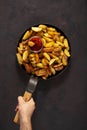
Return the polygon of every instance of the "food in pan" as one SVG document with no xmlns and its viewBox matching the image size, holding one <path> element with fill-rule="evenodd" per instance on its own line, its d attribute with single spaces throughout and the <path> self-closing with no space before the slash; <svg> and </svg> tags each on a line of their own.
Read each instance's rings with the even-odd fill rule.
<svg viewBox="0 0 87 130">
<path fill-rule="evenodd" d="M 16 54 L 18 62 L 20 65 L 24 66 L 25 69 L 27 73 L 42 77 L 43 79 L 47 79 L 50 76 L 54 75 L 59 71 L 63 70 L 68 64 L 68 60 L 70 56 L 70 47 L 67 38 L 60 33 L 60 32 L 55 29 L 57 28 L 46 26 L 48 25 L 46 25 L 41 24 L 36 27 L 32 27 L 28 30 L 25 33 L 21 39 L 21 40 L 17 47 L 17 52 Z"/>
</svg>

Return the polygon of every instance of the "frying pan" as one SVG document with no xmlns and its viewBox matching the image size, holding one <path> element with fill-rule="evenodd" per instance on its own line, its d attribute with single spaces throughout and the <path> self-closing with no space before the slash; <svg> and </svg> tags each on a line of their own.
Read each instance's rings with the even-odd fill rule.
<svg viewBox="0 0 87 130">
<path fill-rule="evenodd" d="M 39 80 L 41 79 L 42 81 L 42 78 L 40 77 L 38 77 L 34 75 L 28 74 L 25 69 L 23 65 L 20 65 L 21 69 L 25 71 L 25 73 L 26 73 L 30 76 L 29 79 L 28 85 L 25 92 L 23 97 L 26 102 L 29 101 L 32 96 L 33 91 L 34 92 Z M 72 56 L 68 57 L 68 65 L 63 67 L 65 68 L 61 69 L 63 70 L 57 71 L 55 75 L 48 76 L 47 80 L 48 80 L 60 75 L 66 70 L 70 63 L 70 59 L 71 57 Z M 46 25 L 48 27 L 52 27 L 56 29 L 57 31 L 61 33 L 61 35 L 68 39 L 68 41 L 70 49 L 70 55 L 71 53 L 71 48 L 69 40 L 63 31 L 62 32 L 59 28 L 49 24 L 43 24 Z M 19 123 L 19 113 L 18 110 L 15 116 L 14 121 L 15 123 Z M 23 35 L 24 35 L 26 31 L 31 29 L 31 27 L 27 29 L 21 36 L 18 43 L 18 46 L 20 42 L 21 43 Z M 38 25 L 35 25 L 36 28 Z"/>
</svg>

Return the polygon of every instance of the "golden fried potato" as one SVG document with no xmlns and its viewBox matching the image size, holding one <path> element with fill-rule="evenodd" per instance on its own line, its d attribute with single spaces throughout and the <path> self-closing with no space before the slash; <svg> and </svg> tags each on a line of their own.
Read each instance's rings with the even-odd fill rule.
<svg viewBox="0 0 87 130">
<path fill-rule="evenodd" d="M 43 46 L 45 46 L 46 42 L 47 41 L 43 38 L 42 37 Z"/>
<path fill-rule="evenodd" d="M 46 66 L 49 64 L 49 61 L 45 58 L 42 59 L 42 63 L 45 67 Z"/>
<path fill-rule="evenodd" d="M 52 65 L 55 61 L 57 59 L 51 59 L 49 63 L 49 65 Z"/>
<path fill-rule="evenodd" d="M 20 53 L 18 53 L 16 54 L 19 65 L 20 64 L 24 63 L 23 62 L 23 61 L 22 57 Z"/>
<path fill-rule="evenodd" d="M 44 36 L 50 38 L 51 38 L 51 35 L 47 33 L 44 33 Z"/>
<path fill-rule="evenodd" d="M 50 58 L 49 53 L 48 55 L 45 51 L 43 54 L 43 55 L 49 62 L 50 60 Z"/>
<path fill-rule="evenodd" d="M 63 65 L 66 66 L 68 65 L 68 57 L 65 55 L 63 55 L 62 60 Z"/>
<path fill-rule="evenodd" d="M 53 34 L 53 39 L 56 43 L 56 41 L 60 41 L 60 37 L 59 34 L 55 34 L 54 36 Z"/>
<path fill-rule="evenodd" d="M 52 47 L 54 44 L 54 42 L 49 42 L 45 44 L 44 47 L 49 48 L 47 47 Z"/>
<path fill-rule="evenodd" d="M 57 41 L 57 45 L 58 44 L 62 47 L 64 47 L 64 44 L 61 42 Z"/>
<path fill-rule="evenodd" d="M 65 48 L 64 52 L 67 57 L 70 57 L 70 54 L 68 50 L 66 49 Z"/>
<path fill-rule="evenodd" d="M 31 30 L 29 31 L 27 31 L 24 35 L 22 39 L 22 40 L 26 40 L 27 39 L 31 36 L 32 32 Z"/>
<path fill-rule="evenodd" d="M 64 36 L 60 36 L 60 42 L 62 42 L 63 44 L 64 40 Z"/>
<path fill-rule="evenodd" d="M 39 56 L 36 52 L 35 57 L 36 63 L 39 63 L 40 61 Z"/>
<path fill-rule="evenodd" d="M 44 68 L 44 65 L 41 63 L 37 63 L 37 67 L 40 68 Z"/>
<path fill-rule="evenodd" d="M 48 27 L 47 30 L 50 31 L 55 31 L 56 33 L 56 29 L 52 27 Z"/>
<path fill-rule="evenodd" d="M 34 42 L 30 41 L 28 41 L 28 45 L 31 47 L 32 47 L 36 44 Z"/>
<path fill-rule="evenodd" d="M 50 70 L 53 75 L 55 75 L 56 71 L 55 70 L 52 66 L 49 66 Z"/>
<path fill-rule="evenodd" d="M 32 27 L 31 29 L 36 32 L 38 32 L 42 31 L 42 28 L 38 27 Z"/>
<path fill-rule="evenodd" d="M 17 47 L 18 51 L 18 53 L 23 54 L 23 49 L 22 49 L 19 47 Z"/>
<path fill-rule="evenodd" d="M 43 51 L 48 53 L 54 51 L 54 47 L 47 47 L 43 48 Z"/>
<path fill-rule="evenodd" d="M 64 45 L 67 49 L 69 47 L 68 42 L 68 41 L 65 37 L 64 41 Z"/>
<path fill-rule="evenodd" d="M 58 66 L 54 67 L 56 71 L 59 71 L 63 69 L 64 68 L 62 64 L 61 66 Z"/>
<path fill-rule="evenodd" d="M 43 29 L 43 30 L 47 28 L 47 26 L 42 24 L 41 23 L 38 27 Z"/>
<path fill-rule="evenodd" d="M 45 42 L 50 42 L 54 40 L 45 36 L 42 37 L 47 41 Z"/>
<path fill-rule="evenodd" d="M 23 56 L 23 60 L 26 61 L 28 57 L 29 52 L 28 51 L 24 51 Z"/>
<path fill-rule="evenodd" d="M 49 53 L 49 54 L 51 58 L 56 60 L 57 61 L 60 59 L 52 53 Z"/>
<path fill-rule="evenodd" d="M 33 69 L 32 65 L 28 64 L 24 64 L 25 68 L 27 72 L 27 73 L 31 73 L 33 70 Z"/>
<path fill-rule="evenodd" d="M 38 76 L 45 76 L 46 74 L 46 70 L 44 69 L 40 69 L 36 71 L 35 70 L 35 74 Z"/>
</svg>

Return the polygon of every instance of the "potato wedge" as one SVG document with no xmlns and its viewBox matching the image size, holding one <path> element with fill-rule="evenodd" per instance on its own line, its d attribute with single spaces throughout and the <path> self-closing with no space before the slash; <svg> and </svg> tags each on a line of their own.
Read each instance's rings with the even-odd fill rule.
<svg viewBox="0 0 87 130">
<path fill-rule="evenodd" d="M 36 52 L 35 57 L 36 63 L 39 63 L 40 61 L 39 56 Z"/>
<path fill-rule="evenodd" d="M 45 52 L 44 51 L 43 55 L 49 62 L 50 60 L 50 56 Z"/>
<path fill-rule="evenodd" d="M 16 55 L 17 57 L 18 62 L 20 65 L 24 62 L 23 61 L 21 54 L 17 53 Z"/>
<path fill-rule="evenodd" d="M 56 71 L 55 70 L 52 66 L 49 66 L 50 70 L 53 75 L 55 75 Z"/>
<path fill-rule="evenodd" d="M 55 61 L 57 59 L 51 59 L 49 63 L 49 65 L 52 65 Z"/>
<path fill-rule="evenodd" d="M 54 49 L 54 47 L 45 47 L 47 48 L 43 48 L 43 51 L 48 53 L 53 51 Z"/>
<path fill-rule="evenodd" d="M 40 69 L 36 71 L 35 70 L 35 74 L 38 76 L 45 76 L 46 74 L 46 70 L 44 69 Z"/>
<path fill-rule="evenodd" d="M 62 42 L 63 44 L 64 40 L 64 36 L 60 36 L 60 42 Z"/>
<path fill-rule="evenodd" d="M 49 38 L 53 37 L 49 34 L 47 33 L 44 33 L 44 36 Z"/>
<path fill-rule="evenodd" d="M 68 65 L 68 57 L 65 55 L 63 55 L 62 60 L 63 65 L 66 66 Z"/>
<path fill-rule="evenodd" d="M 37 67 L 42 68 L 44 68 L 44 65 L 41 63 L 37 63 Z"/>
<path fill-rule="evenodd" d="M 68 41 L 65 37 L 64 41 L 64 45 L 67 49 L 69 47 L 68 42 Z"/>
<path fill-rule="evenodd" d="M 29 64 L 24 64 L 25 68 L 27 72 L 28 73 L 32 73 L 33 69 L 33 67 Z"/>
<path fill-rule="evenodd" d="M 45 36 L 42 37 L 47 41 L 45 42 L 52 42 L 54 40 Z"/>
<path fill-rule="evenodd" d="M 38 27 L 33 27 L 31 28 L 34 32 L 38 32 L 42 31 L 42 28 Z"/>
<path fill-rule="evenodd" d="M 48 47 L 52 47 L 54 44 L 54 42 L 49 42 L 47 43 L 43 46 L 47 48 Z"/>
<path fill-rule="evenodd" d="M 23 37 L 22 40 L 26 40 L 27 39 L 31 36 L 32 32 L 33 31 L 26 31 L 26 32 Z"/>
<path fill-rule="evenodd" d="M 46 66 L 49 64 L 49 61 L 45 58 L 42 59 L 42 63 L 45 67 Z"/>
<path fill-rule="evenodd" d="M 62 70 L 64 68 L 62 64 L 61 66 L 59 66 L 55 67 L 55 70 L 58 71 Z"/>
<path fill-rule="evenodd" d="M 32 47 L 36 44 L 34 42 L 30 41 L 28 41 L 28 45 L 31 47 Z"/>
<path fill-rule="evenodd" d="M 44 29 L 48 28 L 47 27 L 46 25 L 41 24 L 37 27 Z"/>
<path fill-rule="evenodd" d="M 23 56 L 23 60 L 26 61 L 28 57 L 29 53 L 28 51 L 24 51 Z"/>
<path fill-rule="evenodd" d="M 19 47 L 17 47 L 18 53 L 22 54 L 23 53 L 23 49 L 22 49 Z"/>
<path fill-rule="evenodd" d="M 56 29 L 52 27 L 48 27 L 47 30 L 50 31 L 55 31 L 56 33 Z"/>
<path fill-rule="evenodd" d="M 56 60 L 57 62 L 59 59 L 59 58 L 53 54 L 51 53 L 49 53 L 49 54 L 51 58 Z"/>
<path fill-rule="evenodd" d="M 68 50 L 66 49 L 65 48 L 64 52 L 66 56 L 70 57 L 70 54 Z"/>
</svg>

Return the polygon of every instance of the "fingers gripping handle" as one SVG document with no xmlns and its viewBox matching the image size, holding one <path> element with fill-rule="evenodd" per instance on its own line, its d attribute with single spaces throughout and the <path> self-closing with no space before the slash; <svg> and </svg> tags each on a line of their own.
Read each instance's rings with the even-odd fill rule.
<svg viewBox="0 0 87 130">
<path fill-rule="evenodd" d="M 32 93 L 30 93 L 27 91 L 25 91 L 23 98 L 25 102 L 29 101 L 31 99 L 32 95 Z M 17 111 L 13 121 L 18 124 L 19 122 L 19 111 Z"/>
</svg>

